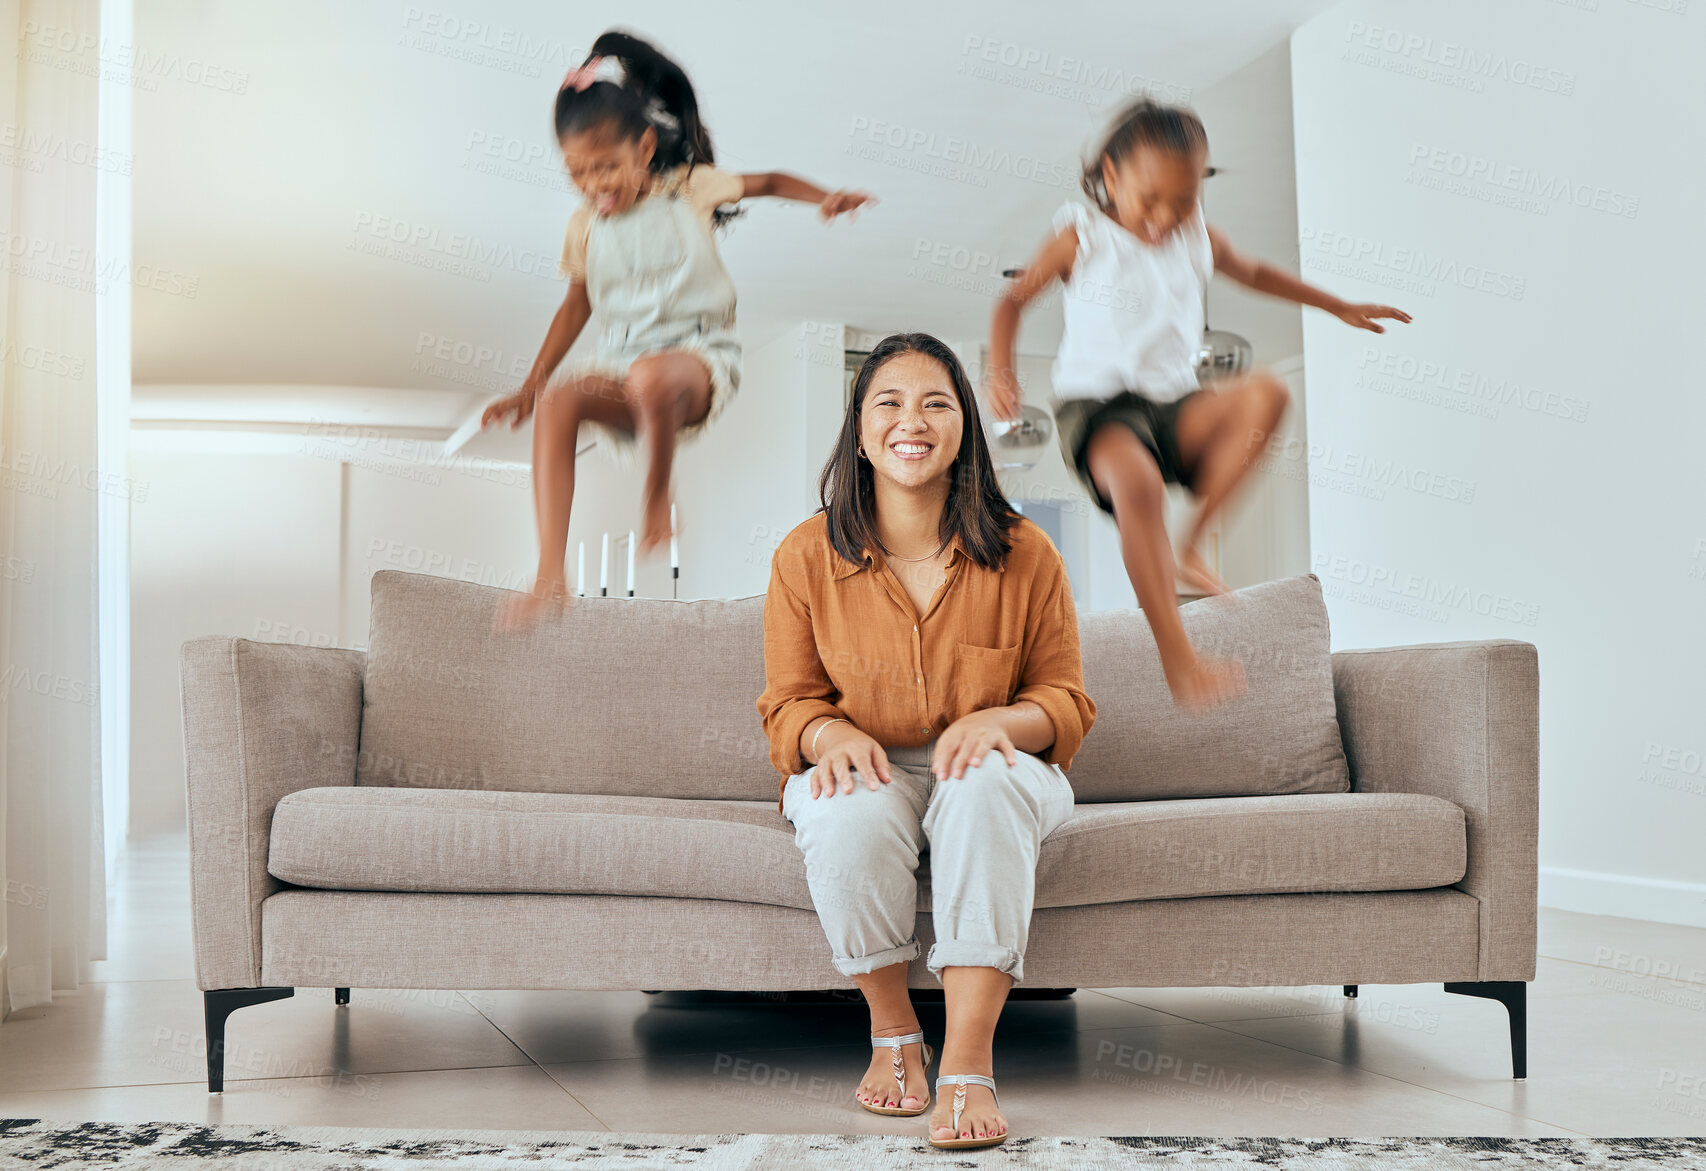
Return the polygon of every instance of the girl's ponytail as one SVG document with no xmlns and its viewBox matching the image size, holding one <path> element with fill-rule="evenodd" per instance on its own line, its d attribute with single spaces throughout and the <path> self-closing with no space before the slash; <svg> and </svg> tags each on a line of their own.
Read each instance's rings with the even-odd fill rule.
<svg viewBox="0 0 1706 1171">
<path fill-rule="evenodd" d="M 623 87 L 640 99 L 658 125 L 660 169 L 683 165 L 714 164 L 714 154 L 710 134 L 701 119 L 693 85 L 678 64 L 647 41 L 627 33 L 611 29 L 597 38 L 589 55 L 614 58 L 622 64 L 624 75 Z M 659 112 L 667 117 L 655 118 Z"/>
</svg>

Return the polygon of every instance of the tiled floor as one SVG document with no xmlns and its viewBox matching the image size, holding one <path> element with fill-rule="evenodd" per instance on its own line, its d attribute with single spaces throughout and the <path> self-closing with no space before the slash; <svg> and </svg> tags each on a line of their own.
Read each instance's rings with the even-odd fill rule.
<svg viewBox="0 0 1706 1171">
<path fill-rule="evenodd" d="M 97 966 L 96 982 L 0 1024 L 0 1116 L 486 1129 L 922 1133 L 922 1121 L 873 1117 L 851 1105 L 853 1083 L 866 1061 L 862 1010 L 851 1004 L 796 1005 L 627 993 L 355 992 L 349 1009 L 334 1009 L 329 990 L 301 989 L 294 998 L 245 1009 L 232 1018 L 226 1094 L 208 1096 L 202 1078 L 201 998 L 192 979 L 185 844 L 179 838 L 132 848 L 114 880 L 110 958 Z M 1351 1002 L 1336 989 L 1083 989 L 1069 1000 L 1011 1003 L 997 1038 L 997 1078 L 1016 1134 L 1513 1135 L 1706 1133 L 1706 931 L 1543 910 L 1539 975 L 1530 990 L 1530 1078 L 1512 1082 L 1503 1007 L 1446 993 L 1437 985 L 1367 987 Z M 923 1010 L 925 1031 L 941 1035 L 940 1005 Z"/>
</svg>

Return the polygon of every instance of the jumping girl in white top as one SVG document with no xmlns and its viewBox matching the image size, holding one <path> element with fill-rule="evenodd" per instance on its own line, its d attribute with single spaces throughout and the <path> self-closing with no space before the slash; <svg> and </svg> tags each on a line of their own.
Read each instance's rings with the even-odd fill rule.
<svg viewBox="0 0 1706 1171">
<path fill-rule="evenodd" d="M 677 438 L 694 435 L 714 419 L 739 387 L 740 347 L 735 330 L 735 289 L 715 249 L 713 229 L 736 213 L 725 208 L 747 197 L 770 196 L 816 203 L 825 221 L 872 201 L 866 193 L 824 190 L 802 179 L 782 173 L 735 174 L 716 168 L 709 133 L 700 119 L 693 87 L 680 67 L 644 40 L 613 30 L 598 37 L 586 62 L 566 77 L 555 100 L 555 128 L 570 178 L 585 199 L 569 221 L 560 268 L 570 279 L 569 289 L 522 389 L 485 409 L 482 426 L 509 421 L 512 428 L 534 415 L 533 466 L 541 552 L 532 593 L 511 600 L 498 616 L 498 627 L 528 626 L 543 604 L 566 601 L 565 556 L 574 487 L 576 441 L 582 422 L 594 425 L 625 455 L 643 435 L 650 460 L 644 492 L 640 551 L 654 550 L 670 536 L 670 476 Z M 603 328 L 593 360 L 546 385 L 596 308 Z"/>
<path fill-rule="evenodd" d="M 1193 112 L 1141 99 L 1126 108 L 1084 174 L 1084 189 L 1097 206 L 1068 203 L 1054 217 L 1054 234 L 994 310 L 985 392 L 996 418 L 1017 419 L 1020 401 L 1012 354 L 1022 309 L 1056 279 L 1064 283 L 1065 332 L 1053 370 L 1054 408 L 1063 455 L 1088 493 L 1118 524 L 1126 566 L 1140 605 L 1150 621 L 1175 703 L 1207 708 L 1245 689 L 1241 663 L 1198 656 L 1185 635 L 1176 605 L 1176 576 L 1215 594 L 1227 592 L 1197 549 L 1205 529 L 1249 471 L 1288 404 L 1288 388 L 1270 372 L 1251 372 L 1198 389 L 1197 368 L 1204 330 L 1203 289 L 1216 269 L 1249 288 L 1332 313 L 1353 326 L 1384 333 L 1376 318 L 1412 319 L 1386 305 L 1348 303 L 1235 249 L 1201 217 L 1200 188 L 1207 169 L 1207 134 Z M 1164 522 L 1165 483 L 1183 483 L 1201 503 L 1175 563 Z"/>
</svg>

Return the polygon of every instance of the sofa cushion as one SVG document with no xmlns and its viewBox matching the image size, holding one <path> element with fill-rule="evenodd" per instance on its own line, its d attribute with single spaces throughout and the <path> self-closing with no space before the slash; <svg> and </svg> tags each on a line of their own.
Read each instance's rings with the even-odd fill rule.
<svg viewBox="0 0 1706 1171">
<path fill-rule="evenodd" d="M 1037 864 L 1038 907 L 1071 906 L 1139 900 L 1270 893 L 1395 891 L 1446 886 L 1461 880 L 1467 866 L 1465 814 L 1455 803 L 1425 795 L 1347 793 L 1088 804 L 1075 809 L 1073 817 L 1044 841 Z"/>
<path fill-rule="evenodd" d="M 773 799 L 776 779 L 754 702 L 764 687 L 762 597 L 728 600 L 581 599 L 525 634 L 493 634 L 492 615 L 505 590 L 427 575 L 382 570 L 372 578 L 372 615 L 355 781 L 363 785 L 744 800 Z M 1202 715 L 1181 712 L 1170 699 L 1147 620 L 1137 611 L 1082 613 L 1079 620 L 1086 690 L 1098 706 L 1098 718 L 1074 761 L 1071 777 L 1079 802 L 1347 791 L 1349 778 L 1334 705 L 1326 612 L 1318 579 L 1304 575 L 1185 606 L 1181 613 L 1194 644 L 1204 652 L 1243 659 L 1250 689 L 1238 700 Z"/>
<path fill-rule="evenodd" d="M 1171 700 L 1148 622 L 1136 611 L 1094 612 L 1079 616 L 1086 689 L 1099 708 L 1095 722 L 1069 773 L 1078 802 L 1347 792 L 1349 774 L 1336 714 L 1327 615 L 1318 578 L 1308 574 L 1185 605 L 1180 611 L 1185 630 L 1200 653 L 1242 659 L 1249 689 L 1241 698 L 1204 713 L 1183 712 Z"/>
<path fill-rule="evenodd" d="M 802 856 L 794 845 L 792 827 L 775 812 L 775 803 L 411 788 L 339 786 L 299 790 L 281 800 L 274 812 L 268 860 L 269 874 L 293 885 L 331 889 L 430 892 L 662 895 L 810 907 Z"/>
<path fill-rule="evenodd" d="M 693 801 L 657 798 L 340 786 L 300 790 L 281 799 L 274 814 L 267 870 L 284 883 L 326 889 L 459 893 L 557 893 L 673 896 L 812 908 L 805 867 L 789 826 L 769 802 Z M 1117 803 L 1083 806 L 1043 843 L 1036 876 L 1038 908 L 1215 895 L 1312 891 L 1386 891 L 1450 885 L 1466 868 L 1464 814 L 1450 801 L 1414 794 L 1333 794 Z M 929 909 L 928 867 L 921 868 L 919 910 Z"/>
<path fill-rule="evenodd" d="M 494 634 L 493 613 L 505 590 L 428 575 L 383 571 L 373 575 L 371 623 L 356 782 L 365 785 L 775 801 L 776 779 L 754 703 L 764 687 L 762 597 L 725 601 L 583 598 L 522 634 Z"/>
</svg>

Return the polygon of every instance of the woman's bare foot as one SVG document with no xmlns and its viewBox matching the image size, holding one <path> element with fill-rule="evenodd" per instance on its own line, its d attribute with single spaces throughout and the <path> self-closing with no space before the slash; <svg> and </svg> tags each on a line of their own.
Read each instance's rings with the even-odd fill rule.
<svg viewBox="0 0 1706 1171">
<path fill-rule="evenodd" d="M 1234 659 L 1219 659 L 1199 656 L 1180 668 L 1166 670 L 1165 674 L 1176 705 L 1187 710 L 1204 711 L 1236 698 L 1244 693 L 1247 687 L 1245 672 L 1241 661 Z"/>
<path fill-rule="evenodd" d="M 664 545 L 672 535 L 671 518 L 671 501 L 667 492 L 648 495 L 643 505 L 642 529 L 639 541 L 639 551 L 643 554 L 648 554 Z"/>
<path fill-rule="evenodd" d="M 895 1082 L 893 1063 L 895 1049 L 874 1047 L 871 1063 L 856 1091 L 856 1099 L 869 1106 L 921 1111 L 928 1100 L 929 1092 L 923 1057 L 923 1041 L 900 1047 L 905 1081 L 904 1089 Z M 915 1024 L 907 1028 L 874 1031 L 874 1036 L 902 1036 L 919 1031 Z"/>
<path fill-rule="evenodd" d="M 494 633 L 508 633 L 523 632 L 533 628 L 544 613 L 560 613 L 568 607 L 571 596 L 564 582 L 544 580 L 536 583 L 532 590 L 524 593 L 509 593 L 499 601 L 494 617 L 492 629 Z"/>
<path fill-rule="evenodd" d="M 1228 595 L 1230 591 L 1223 581 L 1213 572 L 1200 550 L 1193 543 L 1181 548 L 1176 555 L 1176 572 L 1179 579 L 1211 596 Z"/>
<path fill-rule="evenodd" d="M 993 1137 L 1006 1132 L 1007 1123 L 996 1102 L 993 1092 L 986 1087 L 978 1085 L 954 1086 L 945 1086 L 930 1115 L 930 1136 L 936 1140 Z M 964 1106 L 961 1114 L 958 1133 L 953 1130 L 953 1105 L 957 1091 L 963 1088 L 965 1092 Z"/>
</svg>

